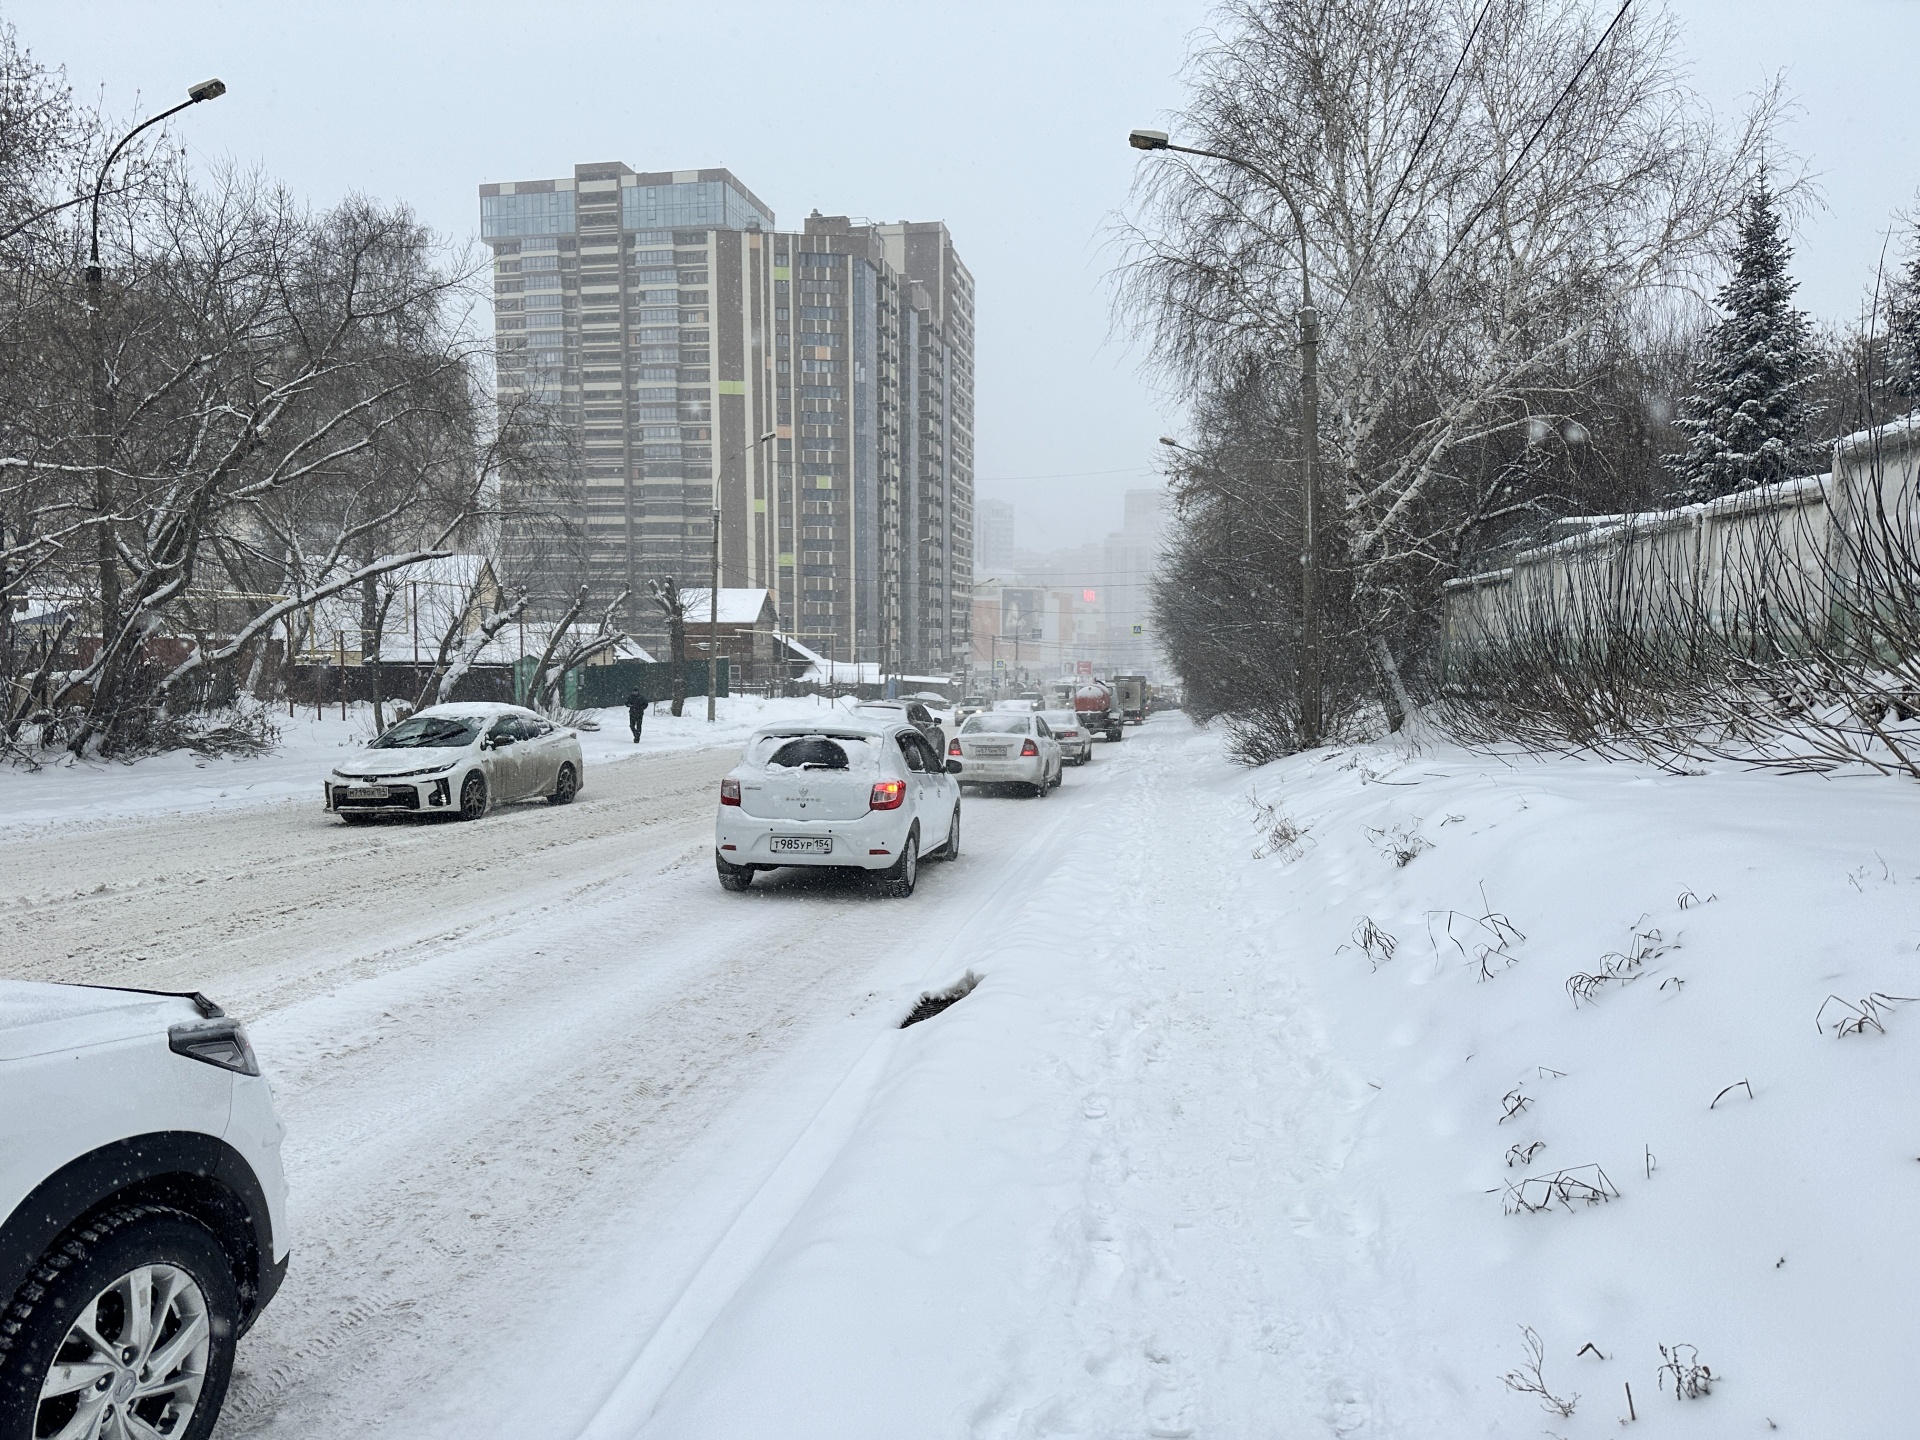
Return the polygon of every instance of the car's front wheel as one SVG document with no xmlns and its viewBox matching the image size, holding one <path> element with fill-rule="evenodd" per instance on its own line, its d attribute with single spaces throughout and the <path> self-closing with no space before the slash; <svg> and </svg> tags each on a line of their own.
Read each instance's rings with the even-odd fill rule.
<svg viewBox="0 0 1920 1440">
<path fill-rule="evenodd" d="M 459 819 L 470 821 L 480 819 L 487 811 L 487 787 L 485 778 L 476 770 L 467 776 L 462 784 L 460 795 Z"/>
<path fill-rule="evenodd" d="M 572 764 L 563 764 L 559 770 L 554 791 L 547 797 L 550 804 L 558 806 L 571 803 L 577 793 L 578 784 L 577 775 Z"/>
<path fill-rule="evenodd" d="M 136 1205 L 102 1214 L 58 1242 L 0 1316 L 0 1440 L 26 1440 L 55 1436 L 167 1436 L 172 1440 L 203 1440 L 214 1428 L 230 1376 L 241 1314 L 231 1261 L 212 1234 L 192 1218 L 168 1207 Z"/>
</svg>

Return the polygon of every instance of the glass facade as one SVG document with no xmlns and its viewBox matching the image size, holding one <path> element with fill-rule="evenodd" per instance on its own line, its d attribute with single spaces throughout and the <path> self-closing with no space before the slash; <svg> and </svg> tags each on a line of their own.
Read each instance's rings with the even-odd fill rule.
<svg viewBox="0 0 1920 1440">
<path fill-rule="evenodd" d="M 482 195 L 481 200 L 483 238 L 492 238 L 531 235 L 571 234 L 575 228 L 575 194 L 569 190 L 537 193 L 504 195 Z"/>
<path fill-rule="evenodd" d="M 772 230 L 774 221 L 737 190 L 721 181 L 704 181 L 671 184 L 623 186 L 621 193 L 623 228 L 628 230 L 695 229 Z"/>
</svg>

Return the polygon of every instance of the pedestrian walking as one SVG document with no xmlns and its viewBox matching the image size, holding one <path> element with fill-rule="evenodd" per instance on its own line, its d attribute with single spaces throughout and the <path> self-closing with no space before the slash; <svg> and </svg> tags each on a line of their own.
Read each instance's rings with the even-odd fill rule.
<svg viewBox="0 0 1920 1440">
<path fill-rule="evenodd" d="M 642 732 L 648 701 L 639 689 L 633 689 L 626 698 L 630 728 L 633 741 L 638 744 L 642 737 Z"/>
</svg>

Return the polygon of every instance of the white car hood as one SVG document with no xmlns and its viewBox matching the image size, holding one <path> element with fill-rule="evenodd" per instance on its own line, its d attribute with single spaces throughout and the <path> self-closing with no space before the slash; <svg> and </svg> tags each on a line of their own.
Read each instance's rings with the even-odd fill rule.
<svg viewBox="0 0 1920 1440">
<path fill-rule="evenodd" d="M 200 1012 L 186 996 L 137 992 L 41 982 L 0 981 L 0 1062 L 165 1033 L 169 1024 L 199 1018 Z"/>
<path fill-rule="evenodd" d="M 356 777 L 398 774 L 444 768 L 454 764 L 469 754 L 470 747 L 421 747 L 367 751 L 339 763 L 335 768 L 339 774 Z"/>
</svg>

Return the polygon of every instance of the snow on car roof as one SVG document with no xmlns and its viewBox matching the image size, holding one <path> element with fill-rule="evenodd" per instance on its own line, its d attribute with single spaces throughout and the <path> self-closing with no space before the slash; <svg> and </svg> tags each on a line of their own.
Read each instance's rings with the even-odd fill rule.
<svg viewBox="0 0 1920 1440">
<path fill-rule="evenodd" d="M 795 737 L 809 735 L 861 739 L 867 739 L 884 734 L 895 726 L 877 723 L 862 723 L 860 717 L 854 716 L 844 719 L 788 722 L 764 726 L 754 732 L 752 740 L 773 737 Z"/>
<path fill-rule="evenodd" d="M 416 716 L 442 715 L 452 717 L 476 717 L 505 715 L 532 716 L 536 713 L 524 707 L 498 702 L 456 702 L 447 704 L 431 706 L 415 712 Z"/>
</svg>

